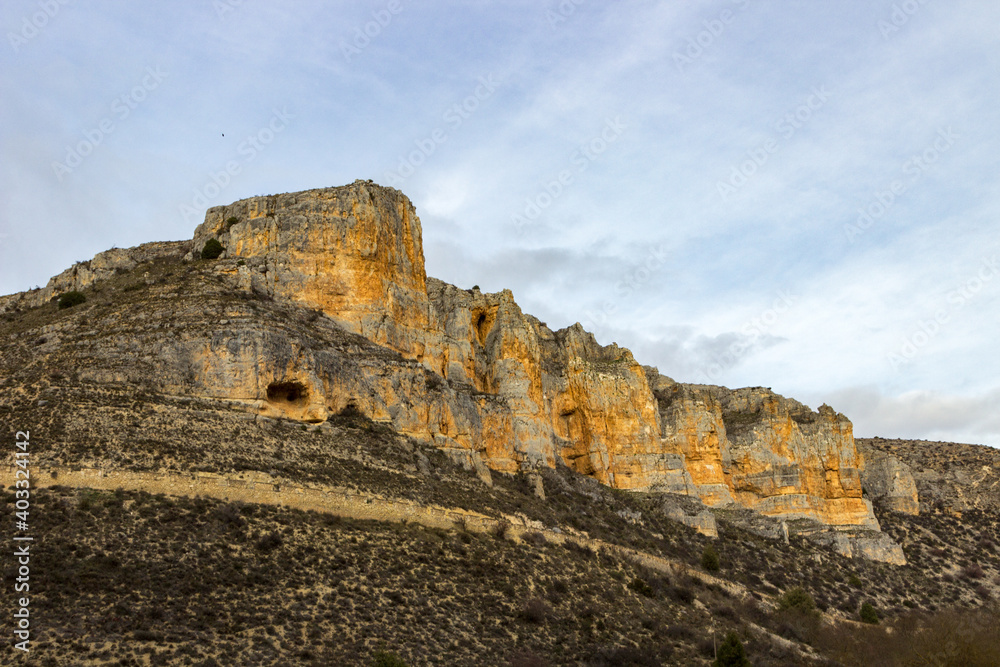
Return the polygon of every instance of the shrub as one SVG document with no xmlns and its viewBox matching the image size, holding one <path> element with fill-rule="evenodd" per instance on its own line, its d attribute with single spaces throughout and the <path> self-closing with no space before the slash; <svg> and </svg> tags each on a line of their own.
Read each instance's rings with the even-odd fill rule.
<svg viewBox="0 0 1000 667">
<path fill-rule="evenodd" d="M 587 559 L 591 559 L 595 557 L 595 551 L 590 546 L 576 542 L 575 540 L 569 539 L 564 542 L 563 545 L 566 549 L 566 550 L 577 554 Z"/>
<path fill-rule="evenodd" d="M 544 534 L 538 531 L 525 532 L 521 537 L 522 541 L 537 547 L 542 547 L 547 544 L 547 540 Z"/>
<path fill-rule="evenodd" d="M 859 588 L 863 587 L 863 582 L 857 575 L 852 573 L 849 577 L 848 582 L 852 587 Z"/>
<path fill-rule="evenodd" d="M 521 611 L 521 618 L 531 623 L 538 624 L 544 623 L 551 613 L 551 608 L 541 598 L 532 598 L 526 602 Z"/>
<path fill-rule="evenodd" d="M 750 667 L 751 664 L 747 658 L 745 650 L 739 636 L 734 632 L 729 632 L 718 649 L 716 661 L 713 663 L 715 667 Z"/>
<path fill-rule="evenodd" d="M 778 600 L 778 606 L 779 610 L 789 610 L 811 615 L 816 613 L 816 606 L 812 596 L 801 587 L 795 587 L 785 592 Z"/>
<path fill-rule="evenodd" d="M 219 522 L 226 526 L 237 528 L 241 528 L 246 525 L 246 522 L 240 514 L 240 506 L 235 503 L 227 503 L 216 508 L 215 515 Z"/>
<path fill-rule="evenodd" d="M 58 301 L 58 309 L 65 309 L 84 303 L 86 299 L 85 295 L 78 291 L 74 290 L 65 293 L 61 295 Z"/>
<path fill-rule="evenodd" d="M 719 558 L 718 554 L 712 545 L 708 544 L 703 551 L 701 563 L 706 570 L 710 572 L 717 572 L 720 568 Z"/>
<path fill-rule="evenodd" d="M 682 625 L 671 625 L 666 628 L 665 635 L 669 638 L 677 640 L 688 640 L 693 639 L 696 635 L 695 631 L 689 626 L 681 624 Z"/>
<path fill-rule="evenodd" d="M 372 667 L 406 667 L 406 663 L 395 653 L 386 651 L 376 651 L 373 656 Z"/>
<path fill-rule="evenodd" d="M 508 521 L 499 521 L 493 526 L 492 533 L 493 537 L 499 540 L 502 540 L 506 538 L 511 526 Z"/>
<path fill-rule="evenodd" d="M 654 597 L 654 592 L 651 586 L 639 577 L 635 577 L 630 583 L 629 586 L 632 590 L 646 597 Z"/>
<path fill-rule="evenodd" d="M 201 252 L 201 258 L 209 260 L 218 258 L 222 253 L 224 249 L 220 242 L 217 239 L 213 238 L 206 242 Z"/>
<path fill-rule="evenodd" d="M 239 222 L 239 218 L 235 216 L 229 216 L 225 221 L 225 225 L 227 230 Z"/>
<path fill-rule="evenodd" d="M 695 597 L 694 593 L 690 588 L 682 586 L 673 586 L 669 592 L 670 596 L 674 599 L 685 604 L 690 604 L 694 601 Z"/>
<path fill-rule="evenodd" d="M 778 609 L 775 615 L 775 620 L 777 624 L 777 632 L 780 636 L 800 642 L 811 643 L 816 636 L 820 626 L 820 616 L 814 600 L 810 594 L 800 587 L 795 587 L 790 589 L 778 598 Z M 856 603 L 852 603 L 848 609 L 856 609 Z"/>
<path fill-rule="evenodd" d="M 878 624 L 879 620 L 879 617 L 873 606 L 868 602 L 864 602 L 860 608 L 859 616 L 861 621 L 870 624 Z"/>
<path fill-rule="evenodd" d="M 969 579 L 978 579 L 984 577 L 984 572 L 981 566 L 975 562 L 967 565 L 961 570 L 960 575 L 962 578 Z"/>
<path fill-rule="evenodd" d="M 272 531 L 260 539 L 256 544 L 257 549 L 264 552 L 268 552 L 273 550 L 280 546 L 283 542 L 281 536 L 276 532 Z"/>
</svg>

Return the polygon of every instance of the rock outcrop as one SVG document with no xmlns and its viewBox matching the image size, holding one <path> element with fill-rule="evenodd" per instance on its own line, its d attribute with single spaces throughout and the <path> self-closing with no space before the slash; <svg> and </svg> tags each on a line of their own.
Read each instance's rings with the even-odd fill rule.
<svg viewBox="0 0 1000 667">
<path fill-rule="evenodd" d="M 969 510 L 1000 511 L 1000 450 L 980 445 L 914 440 L 872 438 L 858 440 L 858 448 L 876 461 L 885 456 L 900 463 L 890 465 L 887 473 L 882 475 L 883 482 L 873 481 L 870 487 L 866 482 L 866 489 L 875 499 L 883 487 L 890 490 L 885 497 L 891 502 L 913 507 L 918 498 L 920 510 L 943 510 L 953 512 L 964 512 Z M 901 495 L 900 500 L 893 500 L 893 494 Z"/>
<path fill-rule="evenodd" d="M 77 263 L 49 280 L 45 287 L 5 296 L 0 296 L 0 313 L 35 308 L 55 299 L 65 292 L 82 290 L 99 282 L 107 280 L 116 275 L 131 271 L 140 264 L 167 255 L 174 254 L 181 248 L 186 252 L 190 242 L 149 242 L 133 248 L 124 249 L 114 248 L 97 254 L 90 260 Z"/>
<path fill-rule="evenodd" d="M 258 414 L 316 423 L 351 407 L 403 434 L 432 443 L 478 470 L 486 482 L 491 469 L 506 472 L 563 465 L 615 488 L 686 494 L 710 506 L 741 506 L 775 517 L 812 519 L 833 526 L 879 529 L 870 505 L 862 498 L 863 457 L 855 450 L 851 422 L 825 405 L 817 412 L 763 388 L 738 389 L 678 383 L 635 361 L 630 351 L 614 344 L 602 346 L 578 324 L 556 331 L 521 311 L 509 290 L 490 294 L 459 288 L 425 276 L 420 222 L 409 199 L 394 189 L 359 181 L 347 186 L 247 199 L 209 210 L 187 250 L 191 262 L 210 238 L 218 239 L 225 251 L 209 266 L 228 292 L 246 300 L 266 299 L 298 305 L 341 330 L 336 346 L 314 346 L 290 325 L 282 329 L 256 326 L 241 305 L 160 344 L 155 354 L 134 363 L 156 390 L 216 397 Z M 98 257 L 53 279 L 43 295 L 6 299 L 7 308 L 21 307 L 94 282 L 135 260 L 125 250 L 125 259 Z M 94 378 L 129 380 L 134 368 L 94 369 Z"/>
<path fill-rule="evenodd" d="M 864 444 L 859 441 L 856 446 L 866 459 L 866 465 L 862 477 L 862 485 L 872 501 L 889 510 L 915 515 L 919 514 L 920 510 L 917 486 L 910 467 L 904 463 L 896 456 Z"/>
<path fill-rule="evenodd" d="M 659 375 L 653 384 L 660 408 L 664 452 L 680 458 L 682 464 L 661 487 L 676 492 L 697 494 L 707 505 L 718 506 L 734 502 L 768 515 L 815 519 L 826 524 L 878 527 L 871 508 L 863 498 L 860 472 L 865 462 L 854 446 L 851 421 L 824 405 L 815 413 L 802 404 L 759 387 L 730 390 L 722 387 L 679 384 Z"/>
</svg>

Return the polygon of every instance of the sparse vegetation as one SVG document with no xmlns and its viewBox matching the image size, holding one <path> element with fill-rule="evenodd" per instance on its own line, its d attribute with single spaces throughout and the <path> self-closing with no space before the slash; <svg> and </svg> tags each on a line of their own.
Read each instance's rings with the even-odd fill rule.
<svg viewBox="0 0 1000 667">
<path fill-rule="evenodd" d="M 201 252 L 201 259 L 208 260 L 216 259 L 223 253 L 224 249 L 220 242 L 217 239 L 213 238 L 206 241 Z"/>
<path fill-rule="evenodd" d="M 712 544 L 707 544 L 703 550 L 701 562 L 703 567 L 710 572 L 718 572 L 720 568 L 719 555 Z"/>
<path fill-rule="evenodd" d="M 62 294 L 58 300 L 58 309 L 64 309 L 69 308 L 86 302 L 86 297 L 82 292 L 74 290 Z"/>
<path fill-rule="evenodd" d="M 860 606 L 859 617 L 862 622 L 875 625 L 879 623 L 879 617 L 875 609 L 870 603 L 866 601 Z"/>
<path fill-rule="evenodd" d="M 750 667 L 751 664 L 747 658 L 745 649 L 738 635 L 734 632 L 729 632 L 722 643 L 718 648 L 718 655 L 714 663 L 714 667 Z"/>
<path fill-rule="evenodd" d="M 381 650 L 374 654 L 372 662 L 372 667 L 407 667 L 406 663 L 395 653 Z"/>
</svg>

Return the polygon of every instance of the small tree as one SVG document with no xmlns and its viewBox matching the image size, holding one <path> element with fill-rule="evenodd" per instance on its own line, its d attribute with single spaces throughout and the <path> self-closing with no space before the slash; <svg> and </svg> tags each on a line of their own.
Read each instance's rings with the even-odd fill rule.
<svg viewBox="0 0 1000 667">
<path fill-rule="evenodd" d="M 706 570 L 712 572 L 717 572 L 720 568 L 719 555 L 711 544 L 707 544 L 703 552 L 701 563 Z"/>
<path fill-rule="evenodd" d="M 778 606 L 780 610 L 790 610 L 809 615 L 816 614 L 816 607 L 812 596 L 801 587 L 795 587 L 785 592 L 778 600 Z"/>
<path fill-rule="evenodd" d="M 779 634 L 785 638 L 807 643 L 813 641 L 819 629 L 821 615 L 812 596 L 801 587 L 795 587 L 785 592 L 778 600 L 778 609 L 775 615 L 779 622 Z"/>
<path fill-rule="evenodd" d="M 206 242 L 201 252 L 201 258 L 210 260 L 218 258 L 222 253 L 224 249 L 220 242 L 217 239 L 213 238 Z"/>
<path fill-rule="evenodd" d="M 714 663 L 714 667 L 750 667 L 751 665 L 746 655 L 745 650 L 739 637 L 735 632 L 730 632 L 726 636 L 717 653 L 717 657 Z"/>
<path fill-rule="evenodd" d="M 878 614 L 872 605 L 868 602 L 864 602 L 860 608 L 859 616 L 861 621 L 870 624 L 879 624 L 879 618 Z"/>
<path fill-rule="evenodd" d="M 85 302 L 86 298 L 84 294 L 78 291 L 74 290 L 65 293 L 61 295 L 58 301 L 58 308 L 61 309 L 69 308 Z"/>
</svg>

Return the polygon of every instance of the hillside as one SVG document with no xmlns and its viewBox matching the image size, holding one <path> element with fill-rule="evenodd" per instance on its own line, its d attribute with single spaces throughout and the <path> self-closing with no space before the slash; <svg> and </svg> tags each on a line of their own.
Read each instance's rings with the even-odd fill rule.
<svg viewBox="0 0 1000 667">
<path fill-rule="evenodd" d="M 419 221 L 402 193 L 360 181 L 349 186 L 245 200 L 211 210 L 191 240 L 112 250 L 63 272 L 41 290 L 0 298 L 0 412 L 11 430 L 31 431 L 34 647 L 38 664 L 369 664 L 380 649 L 397 653 L 409 664 L 709 664 L 713 644 L 731 630 L 740 634 L 754 664 L 918 664 L 962 632 L 940 664 L 997 664 L 1000 563 L 995 450 L 966 445 L 854 439 L 850 420 L 826 405 L 815 411 L 763 388 L 732 389 L 675 382 L 614 344 L 602 346 L 578 325 L 556 331 L 519 309 L 511 294 L 464 290 L 424 276 Z M 818 611 L 781 607 L 782 596 L 800 586 Z M 14 515 L 13 450 L 4 459 L 7 512 Z M 883 620 L 877 627 L 857 622 L 861 603 L 872 604 Z M 60 309 L 59 296 L 77 289 L 84 302 Z M 208 239 L 220 240 L 220 257 L 199 258 Z M 17 566 L 5 555 L 5 586 L 14 586 Z M 705 569 L 705 549 L 717 551 L 720 568 Z"/>
<path fill-rule="evenodd" d="M 949 509 L 960 513 L 973 508 L 996 513 L 1000 507 L 1000 450 L 986 446 L 930 441 L 874 438 L 857 440 L 859 447 L 880 451 L 897 458 L 906 465 L 914 480 L 921 506 L 928 508 Z"/>
</svg>

